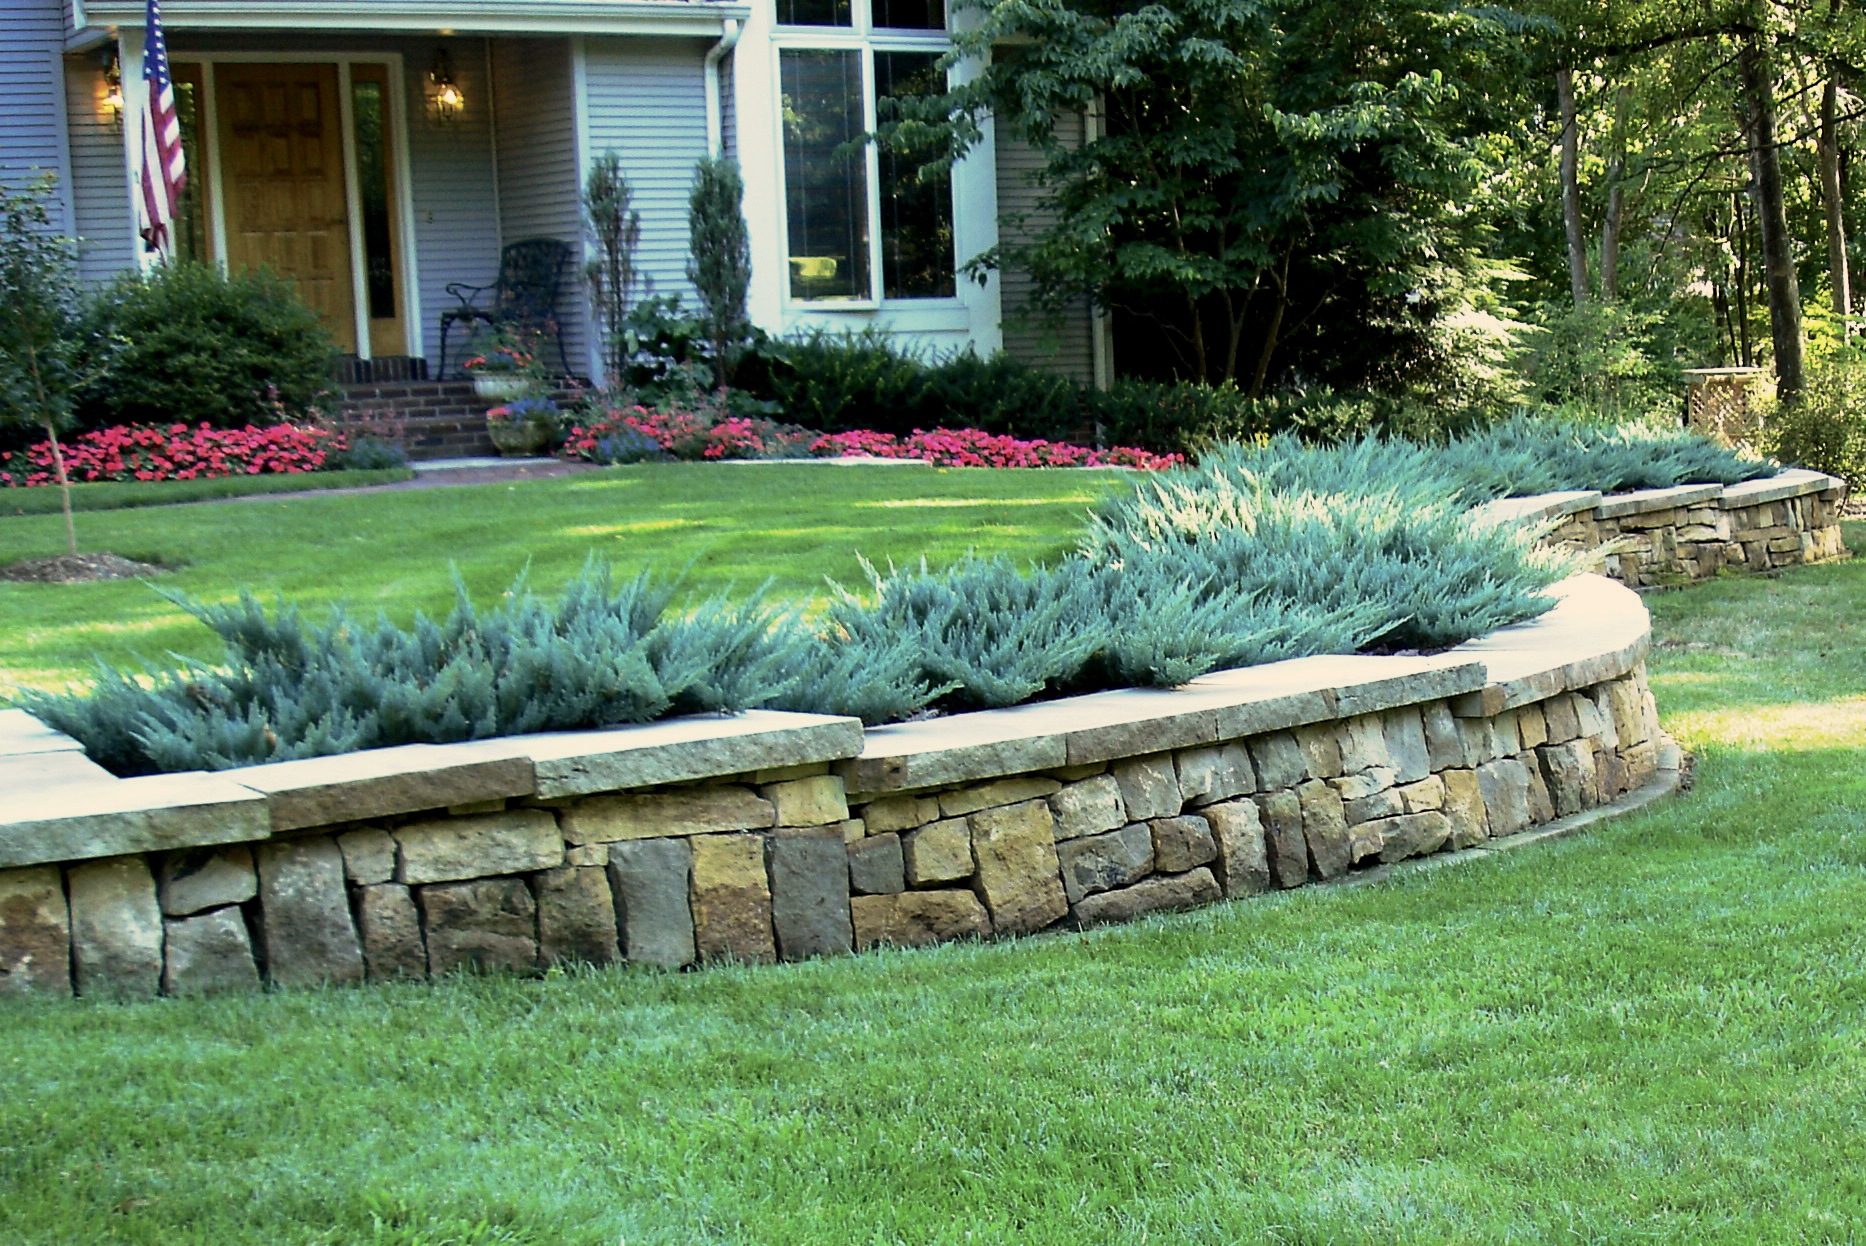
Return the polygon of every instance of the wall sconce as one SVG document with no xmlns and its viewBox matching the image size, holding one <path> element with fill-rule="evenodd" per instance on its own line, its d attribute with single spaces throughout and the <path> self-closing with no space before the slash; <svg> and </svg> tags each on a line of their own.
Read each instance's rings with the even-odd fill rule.
<svg viewBox="0 0 1866 1246">
<path fill-rule="evenodd" d="M 113 47 L 106 49 L 101 58 L 102 72 L 106 90 L 103 103 L 113 122 L 119 129 L 122 125 L 125 103 L 122 87 L 120 62 L 117 50 Z"/>
<path fill-rule="evenodd" d="M 450 56 L 444 47 L 436 51 L 428 76 L 437 120 L 450 123 L 460 116 L 464 108 L 464 95 L 454 78 Z"/>
</svg>

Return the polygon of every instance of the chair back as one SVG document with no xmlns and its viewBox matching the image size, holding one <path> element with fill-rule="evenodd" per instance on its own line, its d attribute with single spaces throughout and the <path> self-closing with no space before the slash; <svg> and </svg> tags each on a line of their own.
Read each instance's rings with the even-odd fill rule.
<svg viewBox="0 0 1866 1246">
<path fill-rule="evenodd" d="M 529 328 L 538 328 L 554 322 L 564 268 L 570 256 L 570 245 L 557 239 L 535 238 L 509 244 L 503 249 L 500 269 L 495 288 L 492 313 L 495 319 L 502 322 L 515 322 Z"/>
</svg>

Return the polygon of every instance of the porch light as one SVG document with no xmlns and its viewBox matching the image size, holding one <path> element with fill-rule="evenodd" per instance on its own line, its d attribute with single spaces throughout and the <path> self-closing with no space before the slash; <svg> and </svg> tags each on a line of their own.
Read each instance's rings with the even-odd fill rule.
<svg viewBox="0 0 1866 1246">
<path fill-rule="evenodd" d="M 464 95 L 454 78 L 450 55 L 444 47 L 436 51 L 428 77 L 431 86 L 437 119 L 447 123 L 457 119 L 464 109 Z"/>
<path fill-rule="evenodd" d="M 106 91 L 103 103 L 113 122 L 120 127 L 122 122 L 125 105 L 121 82 L 120 59 L 117 51 L 114 47 L 106 50 L 102 57 L 102 70 Z"/>
</svg>

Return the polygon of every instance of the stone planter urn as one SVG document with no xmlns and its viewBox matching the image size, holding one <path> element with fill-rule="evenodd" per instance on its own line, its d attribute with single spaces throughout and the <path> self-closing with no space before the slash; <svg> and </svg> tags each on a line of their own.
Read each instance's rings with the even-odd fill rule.
<svg viewBox="0 0 1866 1246">
<path fill-rule="evenodd" d="M 471 377 L 476 395 L 489 400 L 502 401 L 522 397 L 536 387 L 531 378 L 515 373 L 476 373 Z"/>
<path fill-rule="evenodd" d="M 552 423 L 544 420 L 526 419 L 517 420 L 494 418 L 489 414 L 487 421 L 488 434 L 498 452 L 504 457 L 537 457 L 549 446 L 554 429 Z"/>
</svg>

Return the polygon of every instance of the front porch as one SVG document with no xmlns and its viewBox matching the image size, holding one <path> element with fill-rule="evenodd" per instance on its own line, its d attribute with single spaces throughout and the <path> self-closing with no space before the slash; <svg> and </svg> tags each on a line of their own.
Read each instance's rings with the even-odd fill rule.
<svg viewBox="0 0 1866 1246">
<path fill-rule="evenodd" d="M 708 52 L 718 42 L 723 4 L 668 5 L 680 20 L 647 34 L 464 32 L 440 27 L 338 32 L 260 28 L 243 12 L 177 2 L 164 11 L 190 176 L 175 244 L 180 255 L 237 268 L 267 267 L 291 280 L 343 351 L 346 380 L 438 383 L 456 378 L 474 326 L 460 321 L 447 334 L 443 375 L 443 313 L 463 306 L 451 288 L 493 284 L 507 246 L 535 239 L 553 239 L 565 249 L 548 318 L 561 333 L 563 372 L 593 376 L 597 355 L 582 278 L 581 184 L 593 155 L 615 149 L 623 158 L 642 220 L 640 293 L 680 293 L 686 289 L 686 199 L 694 164 L 710 150 Z M 134 134 L 136 92 L 115 93 L 114 83 L 139 80 L 143 30 L 125 23 L 87 53 L 66 60 L 75 165 L 115 174 L 73 178 L 87 276 L 99 281 L 139 259 L 130 204 L 126 134 Z M 446 387 L 404 394 L 412 414 L 459 408 L 459 391 Z M 545 348 L 554 369 L 561 361 L 554 339 Z"/>
</svg>

